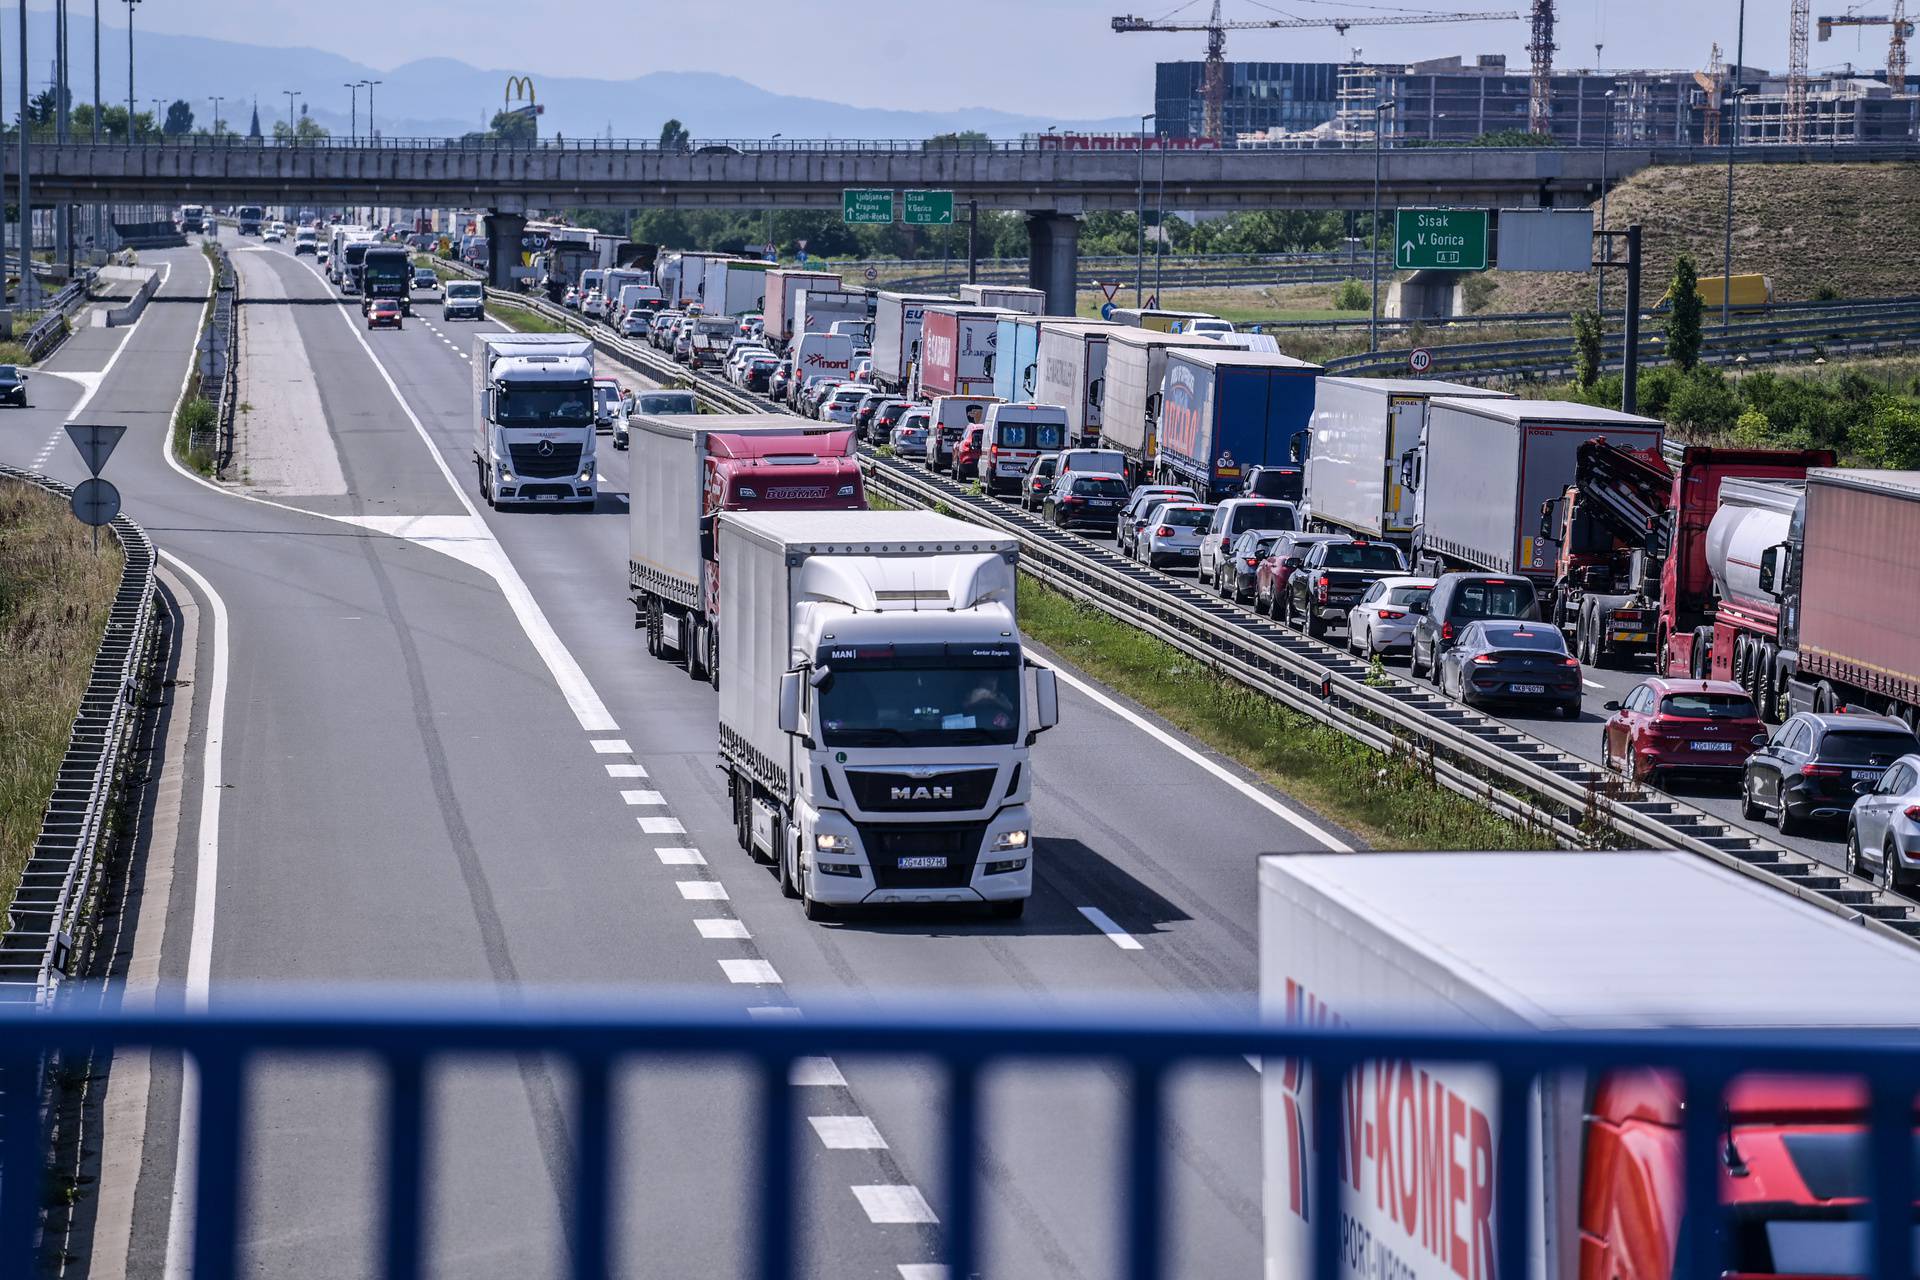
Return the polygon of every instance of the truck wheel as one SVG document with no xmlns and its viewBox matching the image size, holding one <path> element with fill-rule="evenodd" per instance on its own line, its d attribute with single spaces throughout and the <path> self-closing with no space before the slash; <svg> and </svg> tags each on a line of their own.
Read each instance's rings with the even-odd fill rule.
<svg viewBox="0 0 1920 1280">
<path fill-rule="evenodd" d="M 663 655 L 662 630 L 656 600 L 651 596 L 646 596 L 641 607 L 643 614 L 642 624 L 646 633 L 646 647 L 648 655 L 659 660 Z"/>
<path fill-rule="evenodd" d="M 1834 687 L 1828 682 L 1822 679 L 1817 686 L 1814 695 L 1814 710 L 1819 713 L 1832 713 L 1836 708 L 1838 701 Z"/>
<path fill-rule="evenodd" d="M 993 901 L 988 905 L 992 918 L 1004 920 L 1016 920 L 1022 918 L 1028 899 L 1022 899 Z"/>
<path fill-rule="evenodd" d="M 1771 722 L 1774 718 L 1775 698 L 1777 691 L 1775 668 L 1777 653 L 1773 645 L 1762 644 L 1759 656 L 1759 667 L 1755 682 L 1755 700 L 1757 713 L 1762 722 Z"/>
<path fill-rule="evenodd" d="M 477 463 L 479 470 L 479 479 L 481 494 L 489 508 L 497 508 L 490 467 L 484 463 Z"/>
<path fill-rule="evenodd" d="M 797 861 L 799 856 L 799 841 L 792 834 L 782 815 L 777 828 L 782 834 L 783 849 L 776 859 L 776 872 L 782 895 L 790 899 L 804 897 Z"/>
<path fill-rule="evenodd" d="M 693 622 L 690 627 L 692 633 L 686 646 L 685 659 L 687 675 L 697 681 L 704 681 L 709 678 L 705 663 L 706 653 L 704 634 L 705 628 L 699 622 Z"/>
<path fill-rule="evenodd" d="M 715 627 L 709 626 L 703 629 L 707 640 L 705 662 L 708 680 L 712 688 L 717 692 L 720 686 L 720 676 L 718 664 L 718 635 Z"/>
</svg>

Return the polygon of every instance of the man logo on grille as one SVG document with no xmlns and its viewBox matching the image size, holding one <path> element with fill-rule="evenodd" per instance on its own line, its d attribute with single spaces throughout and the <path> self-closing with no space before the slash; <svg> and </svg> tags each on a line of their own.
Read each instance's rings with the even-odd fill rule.
<svg viewBox="0 0 1920 1280">
<path fill-rule="evenodd" d="M 955 789 L 951 786 L 921 786 L 915 787 L 895 786 L 890 789 L 890 799 L 898 801 L 933 800 L 953 801 Z"/>
<path fill-rule="evenodd" d="M 537 451 L 541 457 L 551 457 L 554 451 L 552 442 L 549 440 L 541 440 L 538 445 Z"/>
</svg>

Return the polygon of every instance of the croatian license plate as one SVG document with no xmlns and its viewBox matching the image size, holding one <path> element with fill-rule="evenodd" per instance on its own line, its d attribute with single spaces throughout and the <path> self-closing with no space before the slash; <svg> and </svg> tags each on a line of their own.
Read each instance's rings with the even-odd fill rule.
<svg viewBox="0 0 1920 1280">
<path fill-rule="evenodd" d="M 948 858 L 943 855 L 916 855 L 912 856 L 903 856 L 898 859 L 897 866 L 902 870 L 921 870 L 944 869 L 948 864 Z"/>
<path fill-rule="evenodd" d="M 1733 743 L 1726 741 L 1695 741 L 1690 744 L 1692 750 L 1699 752 L 1731 752 L 1733 748 Z"/>
<path fill-rule="evenodd" d="M 1110 508 L 1118 505 L 1119 499 L 1091 499 L 1089 505 L 1096 507 Z"/>
<path fill-rule="evenodd" d="M 1874 769 L 1854 769 L 1851 774 L 1854 781 L 1878 781 L 1884 774 L 1884 770 Z"/>
<path fill-rule="evenodd" d="M 1537 694 L 1544 693 L 1545 689 L 1544 685 L 1538 684 L 1515 684 L 1511 686 L 1513 692 L 1521 694 Z"/>
<path fill-rule="evenodd" d="M 1617 643 L 1646 643 L 1649 637 L 1647 632 L 1617 632 L 1612 635 L 1613 641 Z"/>
</svg>

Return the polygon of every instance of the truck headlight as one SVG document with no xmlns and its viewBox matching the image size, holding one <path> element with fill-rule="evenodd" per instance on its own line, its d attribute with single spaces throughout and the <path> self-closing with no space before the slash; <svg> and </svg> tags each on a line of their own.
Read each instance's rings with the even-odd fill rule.
<svg viewBox="0 0 1920 1280">
<path fill-rule="evenodd" d="M 996 836 L 990 850 L 995 852 L 1025 849 L 1029 842 L 1029 831 L 1024 829 L 1017 829 L 1004 832 Z"/>
<path fill-rule="evenodd" d="M 499 479 L 508 483 L 515 483 L 515 478 L 510 469 L 502 466 L 499 472 Z"/>
<path fill-rule="evenodd" d="M 815 839 L 816 852 L 827 853 L 849 853 L 852 849 L 852 837 L 844 835 L 817 833 Z"/>
<path fill-rule="evenodd" d="M 578 478 L 579 483 L 588 483 L 592 480 L 593 472 L 589 469 L 581 472 Z"/>
</svg>

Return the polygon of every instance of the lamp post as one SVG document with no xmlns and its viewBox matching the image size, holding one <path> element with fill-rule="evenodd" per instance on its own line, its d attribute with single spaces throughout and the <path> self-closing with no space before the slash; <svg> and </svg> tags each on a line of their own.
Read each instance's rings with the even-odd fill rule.
<svg viewBox="0 0 1920 1280">
<path fill-rule="evenodd" d="M 1379 309 L 1379 247 L 1378 228 L 1380 213 L 1382 165 L 1382 136 L 1384 129 L 1384 116 L 1396 106 L 1395 101 L 1389 100 L 1374 104 L 1374 145 L 1376 164 L 1373 194 L 1372 219 L 1370 239 L 1370 281 L 1371 307 L 1369 333 L 1371 352 L 1379 349 L 1378 331 Z"/>
<path fill-rule="evenodd" d="M 1744 52 L 1744 26 L 1745 0 L 1739 0 L 1734 81 L 1730 104 L 1731 108 L 1727 141 L 1727 162 L 1725 208 L 1725 235 L 1723 259 L 1723 283 L 1722 326 L 1724 331 L 1730 328 L 1730 314 L 1734 193 L 1734 168 L 1735 150 L 1739 138 Z"/>
<path fill-rule="evenodd" d="M 1609 90 L 1605 95 L 1605 116 L 1601 181 L 1600 226 L 1603 232 L 1607 227 L 1607 211 L 1610 145 L 1613 132 L 1613 110 L 1615 99 L 1615 90 Z M 1602 237 L 1602 243 L 1604 247 L 1602 263 L 1597 270 L 1596 310 L 1603 319 L 1606 311 L 1605 296 L 1605 264 L 1611 257 L 1612 240 Z"/>
<path fill-rule="evenodd" d="M 303 91 L 299 90 L 281 90 L 289 99 L 288 113 L 289 141 L 294 141 L 297 133 L 294 110 L 296 96 Z"/>
<path fill-rule="evenodd" d="M 137 6 L 142 0 L 124 0 L 128 7 L 128 120 L 127 124 L 128 140 L 130 144 L 134 141 L 133 120 L 135 113 L 134 46 L 134 17 Z"/>
<path fill-rule="evenodd" d="M 1146 127 L 1148 122 L 1155 119 L 1155 113 L 1145 113 L 1140 118 L 1140 127 L 1137 137 L 1139 153 L 1138 162 L 1137 240 L 1136 257 L 1136 307 L 1142 306 L 1144 291 L 1144 237 L 1145 153 Z"/>
<path fill-rule="evenodd" d="M 1160 162 L 1159 185 L 1156 200 L 1156 264 L 1154 297 L 1156 306 L 1161 305 L 1162 289 L 1162 269 L 1168 246 L 1165 224 L 1165 187 L 1167 144 L 1166 136 L 1163 132 L 1160 136 Z"/>
<path fill-rule="evenodd" d="M 367 80 L 362 82 L 368 90 L 369 106 L 368 116 L 369 120 L 369 138 L 370 142 L 377 138 L 377 131 L 374 114 L 374 88 L 384 82 L 379 80 Z"/>
<path fill-rule="evenodd" d="M 27 46 L 28 25 L 26 4 L 19 5 L 19 169 L 17 195 L 19 286 L 16 299 L 22 308 L 30 307 L 35 299 L 36 284 L 32 272 L 30 165 L 30 128 L 28 112 L 29 98 L 28 90 L 29 64 Z"/>
<path fill-rule="evenodd" d="M 210 95 L 210 99 L 213 105 L 213 134 L 216 138 L 220 136 L 221 128 L 220 105 L 223 98 L 219 95 Z"/>
</svg>

